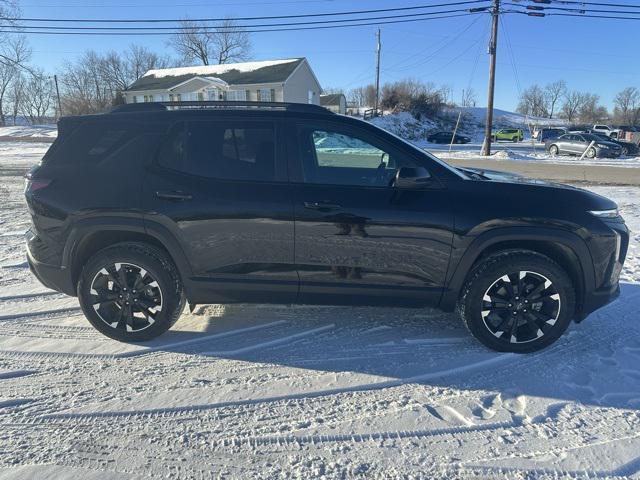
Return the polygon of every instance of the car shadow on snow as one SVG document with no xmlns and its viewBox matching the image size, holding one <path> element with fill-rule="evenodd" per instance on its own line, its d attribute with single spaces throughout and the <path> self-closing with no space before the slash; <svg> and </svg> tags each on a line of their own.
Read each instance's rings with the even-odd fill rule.
<svg viewBox="0 0 640 480">
<path fill-rule="evenodd" d="M 300 375 L 308 374 L 309 378 L 327 373 L 334 373 L 332 382 L 318 381 L 312 396 L 350 391 L 369 390 L 411 384 L 421 384 L 446 388 L 517 392 L 521 394 L 616 408 L 640 408 L 640 329 L 638 322 L 640 305 L 640 284 L 623 284 L 620 298 L 577 325 L 573 323 L 566 334 L 552 346 L 537 353 L 522 355 L 498 353 L 487 349 L 473 339 L 456 316 L 428 309 L 412 309 L 252 305 L 202 306 L 193 314 L 185 314 L 177 324 L 177 331 L 171 331 L 149 345 L 152 349 L 183 353 L 205 357 L 300 369 Z M 190 330 L 199 324 L 199 334 Z M 298 394 L 293 393 L 282 398 L 295 398 Z M 189 330 L 189 341 L 182 341 Z"/>
</svg>

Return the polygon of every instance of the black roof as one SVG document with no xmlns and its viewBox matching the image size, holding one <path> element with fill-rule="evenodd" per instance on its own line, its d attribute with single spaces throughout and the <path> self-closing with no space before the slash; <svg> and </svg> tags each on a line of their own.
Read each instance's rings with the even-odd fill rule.
<svg viewBox="0 0 640 480">
<path fill-rule="evenodd" d="M 236 69 L 229 70 L 224 73 L 189 73 L 181 75 L 170 75 L 159 77 L 152 75 L 146 75 L 140 78 L 127 88 L 127 91 L 152 90 L 162 90 L 170 88 L 195 77 L 205 77 L 209 76 L 218 78 L 229 84 L 251 84 L 284 82 L 306 58 L 298 58 L 291 61 L 273 65 L 269 65 L 249 71 L 243 72 Z"/>
</svg>

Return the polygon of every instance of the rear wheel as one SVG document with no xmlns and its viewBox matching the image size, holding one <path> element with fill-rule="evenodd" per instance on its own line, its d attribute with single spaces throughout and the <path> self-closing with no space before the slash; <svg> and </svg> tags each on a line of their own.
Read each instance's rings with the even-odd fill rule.
<svg viewBox="0 0 640 480">
<path fill-rule="evenodd" d="M 549 147 L 549 151 L 551 155 L 555 156 L 559 154 L 559 149 L 557 145 L 552 145 Z"/>
<path fill-rule="evenodd" d="M 595 158 L 597 153 L 595 149 L 592 147 L 591 147 L 587 150 L 586 154 L 587 158 L 591 158 L 589 159 Z"/>
<path fill-rule="evenodd" d="M 548 257 L 529 251 L 506 251 L 486 258 L 473 269 L 464 287 L 458 306 L 461 317 L 472 335 L 487 347 L 499 351 L 522 353 L 532 352 L 550 345 L 564 333 L 574 315 L 575 295 L 571 280 L 563 269 Z"/>
<path fill-rule="evenodd" d="M 184 308 L 185 302 L 180 279 L 173 263 L 162 251 L 149 245 L 130 243 L 121 243 L 97 252 L 84 267 L 77 287 L 80 304 L 86 317 L 95 328 L 108 337 L 121 341 L 131 342 L 148 340 L 157 337 L 170 328 L 178 319 Z"/>
</svg>

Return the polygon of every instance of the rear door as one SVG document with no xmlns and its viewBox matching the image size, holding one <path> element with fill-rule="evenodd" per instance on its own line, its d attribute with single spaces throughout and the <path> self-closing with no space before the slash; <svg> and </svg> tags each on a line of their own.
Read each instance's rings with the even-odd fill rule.
<svg viewBox="0 0 640 480">
<path fill-rule="evenodd" d="M 410 154 L 360 128 L 329 121 L 315 121 L 291 125 L 293 147 L 288 149 L 294 198 L 296 225 L 295 258 L 301 281 L 299 301 L 303 303 L 384 304 L 437 304 L 442 291 L 451 250 L 453 217 L 446 189 L 435 180 L 424 190 L 399 190 L 388 186 L 400 166 L 423 166 Z"/>
<path fill-rule="evenodd" d="M 191 283 L 194 298 L 203 303 L 243 301 L 256 302 L 293 302 L 297 296 L 298 279 L 294 264 L 293 209 L 284 156 L 280 144 L 281 129 L 276 121 L 224 117 L 224 121 L 199 117 L 177 121 L 170 126 L 154 162 L 148 167 L 143 189 L 144 204 L 148 228 L 161 230 L 177 240 L 187 259 L 192 274 Z"/>
</svg>

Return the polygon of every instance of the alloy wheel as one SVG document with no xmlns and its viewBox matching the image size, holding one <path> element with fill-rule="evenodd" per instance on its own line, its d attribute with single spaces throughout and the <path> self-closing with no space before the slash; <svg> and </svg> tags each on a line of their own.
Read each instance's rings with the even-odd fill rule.
<svg viewBox="0 0 640 480">
<path fill-rule="evenodd" d="M 559 293 L 551 281 L 542 274 L 530 271 L 519 271 L 504 275 L 491 284 L 485 293 L 482 302 L 481 315 L 485 326 L 495 337 L 509 343 L 525 343 L 537 340 L 551 330 L 559 318 L 561 306 L 561 302 Z"/>
<path fill-rule="evenodd" d="M 154 324 L 157 316 L 161 311 L 163 306 L 163 299 L 162 292 L 157 281 L 142 267 L 129 263 L 116 263 L 106 266 L 96 273 L 91 283 L 90 291 L 92 305 L 100 319 L 112 328 L 130 332 L 136 332 L 144 330 Z"/>
</svg>

